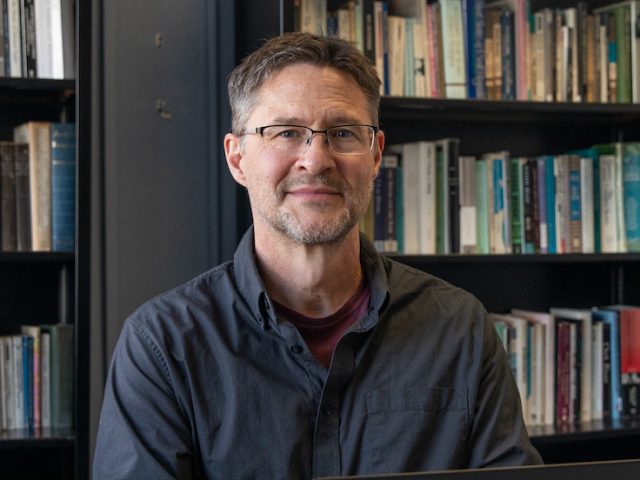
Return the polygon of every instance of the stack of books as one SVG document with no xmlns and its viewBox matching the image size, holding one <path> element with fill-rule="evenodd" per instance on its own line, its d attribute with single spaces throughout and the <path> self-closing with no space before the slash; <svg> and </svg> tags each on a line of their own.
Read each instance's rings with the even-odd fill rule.
<svg viewBox="0 0 640 480">
<path fill-rule="evenodd" d="M 72 325 L 57 324 L 53 325 L 22 325 L 20 334 L 0 336 L 0 430 L 56 428 L 71 428 L 73 424 L 73 371 L 74 329 Z"/>
<path fill-rule="evenodd" d="M 506 314 L 490 314 L 505 349 L 520 393 L 525 421 L 528 425 L 568 425 L 595 420 L 610 421 L 640 417 L 640 306 L 614 305 L 600 308 L 553 308 L 546 312 L 538 312 L 515 309 Z"/>
<path fill-rule="evenodd" d="M 533 157 L 511 157 L 508 151 L 491 152 L 477 156 L 460 155 L 460 141 L 454 137 L 433 141 L 422 141 L 389 147 L 384 153 L 381 171 L 375 181 L 372 203 L 361 223 L 361 230 L 371 238 L 379 251 L 404 254 L 540 254 L 640 252 L 640 143 L 618 143 L 595 146 L 559 155 L 545 155 Z"/>
<path fill-rule="evenodd" d="M 639 0 L 628 0 L 589 11 L 586 2 L 576 2 L 573 6 L 532 11 L 528 0 L 440 0 L 433 2 L 425 0 L 349 0 L 336 10 L 327 11 L 327 0 L 303 0 L 296 2 L 298 30 L 336 36 L 349 40 L 362 49 L 376 67 L 383 84 L 382 93 L 386 95 L 437 98 L 463 98 L 575 102 L 625 103 L 640 102 L 640 59 L 637 35 L 640 4 Z"/>
<path fill-rule="evenodd" d="M 76 171 L 76 137 L 74 124 L 33 121 L 17 126 L 14 130 L 14 142 L 0 142 L 0 197 L 1 201 L 0 216 L 0 251 L 64 251 L 71 252 L 75 251 Z"/>
</svg>

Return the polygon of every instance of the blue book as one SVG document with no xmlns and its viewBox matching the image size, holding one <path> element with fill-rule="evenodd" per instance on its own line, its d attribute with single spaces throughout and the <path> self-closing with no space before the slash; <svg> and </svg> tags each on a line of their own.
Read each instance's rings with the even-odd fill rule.
<svg viewBox="0 0 640 480">
<path fill-rule="evenodd" d="M 600 321 L 609 326 L 610 338 L 610 362 L 611 366 L 610 385 L 610 408 L 612 420 L 619 420 L 621 417 L 622 406 L 621 387 L 620 352 L 620 340 L 619 315 L 617 311 L 606 309 L 594 309 L 592 316 L 594 320 Z"/>
<path fill-rule="evenodd" d="M 626 247 L 628 252 L 640 252 L 640 143 L 624 143 L 622 146 L 622 171 L 623 193 L 624 220 L 626 241 Z"/>
<path fill-rule="evenodd" d="M 52 188 L 51 192 L 52 226 L 52 251 L 75 251 L 76 170 L 75 124 L 65 123 L 52 123 L 51 128 L 51 156 L 52 160 L 51 175 Z"/>
<path fill-rule="evenodd" d="M 467 65 L 468 85 L 468 97 L 482 99 L 486 98 L 485 80 L 485 20 L 484 16 L 485 0 L 463 0 L 462 4 L 463 12 L 465 42 L 466 46 L 465 51 L 465 57 Z"/>
<path fill-rule="evenodd" d="M 24 423 L 25 428 L 33 431 L 34 425 L 34 421 L 33 410 L 34 406 L 33 383 L 33 337 L 26 335 L 22 335 L 22 354 L 23 366 L 22 370 L 23 376 Z"/>
<path fill-rule="evenodd" d="M 555 194 L 554 157 L 550 155 L 545 157 L 546 199 L 548 243 L 548 253 L 553 254 L 557 253 L 556 230 Z"/>
</svg>

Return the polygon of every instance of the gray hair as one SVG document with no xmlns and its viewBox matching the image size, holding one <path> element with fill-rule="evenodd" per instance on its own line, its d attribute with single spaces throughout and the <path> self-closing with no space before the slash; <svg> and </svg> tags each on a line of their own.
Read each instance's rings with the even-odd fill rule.
<svg viewBox="0 0 640 480">
<path fill-rule="evenodd" d="M 228 92 L 232 115 L 232 131 L 238 133 L 245 128 L 247 119 L 254 105 L 258 91 L 263 84 L 273 75 L 288 66 L 303 63 L 323 67 L 331 67 L 350 75 L 361 88 L 368 101 L 368 108 L 373 120 L 377 125 L 380 99 L 380 81 L 375 68 L 368 58 L 349 42 L 333 37 L 322 37 L 306 33 L 297 32 L 284 34 L 268 40 L 257 50 L 248 55 L 230 74 L 228 82 Z"/>
</svg>

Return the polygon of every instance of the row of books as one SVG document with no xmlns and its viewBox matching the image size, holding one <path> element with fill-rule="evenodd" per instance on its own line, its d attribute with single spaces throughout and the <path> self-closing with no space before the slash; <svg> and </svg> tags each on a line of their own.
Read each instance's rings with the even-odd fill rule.
<svg viewBox="0 0 640 480">
<path fill-rule="evenodd" d="M 391 146 L 383 154 L 381 171 L 375 180 L 372 202 L 361 222 L 361 230 L 371 238 L 380 252 L 407 254 L 512 254 L 613 253 L 640 252 L 640 143 L 604 144 L 560 155 L 545 155 L 533 157 L 511 157 L 507 151 L 490 152 L 479 156 L 461 155 L 459 139 L 447 138 L 434 141 L 423 141 Z"/>
<path fill-rule="evenodd" d="M 56 324 L 52 325 L 22 325 L 20 334 L 0 336 L 0 430 L 54 428 L 71 428 L 73 424 L 73 343 L 74 329 L 72 325 Z"/>
<path fill-rule="evenodd" d="M 298 29 L 314 33 L 339 36 L 357 44 L 376 66 L 383 85 L 382 93 L 387 95 L 438 98 L 476 98 L 481 99 L 621 103 L 640 102 L 640 38 L 638 22 L 640 4 L 639 0 L 626 0 L 589 11 L 584 1 L 567 8 L 546 8 L 532 12 L 528 0 L 390 0 L 386 1 L 360 0 L 347 1 L 335 10 L 327 11 L 327 0 L 301 0 L 298 4 Z"/>
<path fill-rule="evenodd" d="M 521 398 L 525 422 L 529 425 L 566 425 L 595 420 L 607 421 L 640 417 L 640 307 L 621 305 L 599 308 L 552 308 L 547 313 L 515 309 L 505 314 L 489 314 L 507 353 Z"/>
<path fill-rule="evenodd" d="M 14 128 L 14 142 L 0 142 L 0 223 L 1 251 L 75 251 L 75 214 L 76 170 L 75 125 L 70 123 L 35 122 L 31 121 Z"/>
<path fill-rule="evenodd" d="M 75 7 L 74 0 L 0 0 L 0 77 L 50 78 L 59 79 L 75 77 Z"/>
</svg>

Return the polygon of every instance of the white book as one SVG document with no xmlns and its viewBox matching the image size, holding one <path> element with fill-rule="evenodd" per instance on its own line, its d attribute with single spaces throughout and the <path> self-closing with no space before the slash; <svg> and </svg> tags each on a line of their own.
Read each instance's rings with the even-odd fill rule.
<svg viewBox="0 0 640 480">
<path fill-rule="evenodd" d="M 13 346 L 13 388 L 15 392 L 15 400 L 14 404 L 15 410 L 15 417 L 14 428 L 21 429 L 26 428 L 24 413 L 24 408 L 23 359 L 22 336 L 16 335 L 11 337 Z"/>
<path fill-rule="evenodd" d="M 592 331 L 592 400 L 592 420 L 603 420 L 603 325 L 601 321 L 593 322 Z"/>
<path fill-rule="evenodd" d="M 624 202 L 622 162 L 623 155 L 622 150 L 622 143 L 616 143 L 615 166 L 614 172 L 615 176 L 615 202 L 617 226 L 617 238 L 618 242 L 617 251 L 620 253 L 626 253 L 627 249 L 626 244 L 626 230 L 625 225 Z"/>
<path fill-rule="evenodd" d="M 41 334 L 41 423 L 43 428 L 47 428 L 51 427 L 51 336 L 49 332 L 43 331 Z"/>
<path fill-rule="evenodd" d="M 459 215 L 460 221 L 459 226 L 460 230 L 459 234 L 460 240 L 460 252 L 464 254 L 475 254 L 477 251 L 477 220 L 476 197 L 476 169 L 475 165 L 476 159 L 474 156 L 459 156 Z"/>
<path fill-rule="evenodd" d="M 413 63 L 414 85 L 414 96 L 422 98 L 427 97 L 427 86 L 426 63 L 426 52 L 425 48 L 426 24 L 421 24 L 417 18 L 413 23 L 413 33 L 412 37 L 413 43 Z"/>
<path fill-rule="evenodd" d="M 542 387 L 538 389 L 538 393 L 542 396 L 543 408 L 540 409 L 541 415 L 539 420 L 541 425 L 553 425 L 555 421 L 555 379 L 556 375 L 555 340 L 555 321 L 553 315 L 546 312 L 540 312 L 518 309 L 513 309 L 510 314 L 544 326 L 543 358 L 543 364 L 542 369 L 544 380 L 537 385 Z"/>
<path fill-rule="evenodd" d="M 600 225 L 601 245 L 601 251 L 604 253 L 614 253 L 618 252 L 618 233 L 617 224 L 618 222 L 615 195 L 616 184 L 615 181 L 615 155 L 600 155 L 599 159 L 600 181 L 600 209 L 601 221 Z"/>
<path fill-rule="evenodd" d="M 381 82 L 380 89 L 380 93 L 384 95 L 384 84 L 385 80 L 384 69 L 384 32 L 385 28 L 384 9 L 384 3 L 379 0 L 374 1 L 374 27 L 375 49 L 375 57 L 376 59 L 375 64 L 378 75 Z"/>
<path fill-rule="evenodd" d="M 592 391 L 592 338 L 592 312 L 588 309 L 558 308 L 553 308 L 549 311 L 556 319 L 561 318 L 565 318 L 573 320 L 579 320 L 581 323 L 581 332 L 582 348 L 580 377 L 580 421 L 591 421 L 592 404 L 591 399 Z"/>
<path fill-rule="evenodd" d="M 14 369 L 13 356 L 13 342 L 11 337 L 7 336 L 2 338 L 1 349 L 2 347 L 1 353 L 4 360 L 4 377 L 2 385 L 2 400 L 5 412 L 4 421 L 5 428 L 10 429 L 16 428 L 15 411 Z"/>
<path fill-rule="evenodd" d="M 20 0 L 7 0 L 7 14 L 6 25 L 8 28 L 8 37 L 10 49 L 9 51 L 10 73 L 10 77 L 23 77 L 23 70 L 22 72 L 23 64 L 21 30 Z"/>
<path fill-rule="evenodd" d="M 419 229 L 419 234 L 420 252 L 423 254 L 435 254 L 437 249 L 436 244 L 436 216 L 437 212 L 436 183 L 436 147 L 434 142 L 430 142 L 425 141 L 419 143 L 421 163 L 420 168 L 419 202 L 421 211 Z"/>
<path fill-rule="evenodd" d="M 465 56 L 465 45 L 463 28 L 462 7 L 462 0 L 440 0 L 441 17 L 443 44 L 444 73 L 445 83 L 445 94 L 446 98 L 456 98 L 463 99 L 467 98 L 467 80 Z"/>
<path fill-rule="evenodd" d="M 421 218 L 421 207 L 419 199 L 420 177 L 422 159 L 420 157 L 419 145 L 417 142 L 407 143 L 402 145 L 402 186 L 403 204 L 404 254 L 420 254 L 420 247 L 419 229 Z"/>
<path fill-rule="evenodd" d="M 403 96 L 404 92 L 405 50 L 404 46 L 405 42 L 406 27 L 404 17 L 393 15 L 388 15 L 388 63 L 390 96 Z"/>
</svg>

